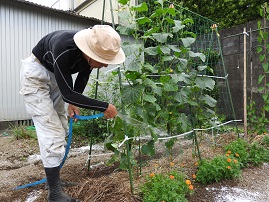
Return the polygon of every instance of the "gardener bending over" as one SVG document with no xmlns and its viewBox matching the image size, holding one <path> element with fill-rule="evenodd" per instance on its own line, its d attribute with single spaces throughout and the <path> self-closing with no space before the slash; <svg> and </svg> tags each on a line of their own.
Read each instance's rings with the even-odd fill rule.
<svg viewBox="0 0 269 202">
<path fill-rule="evenodd" d="M 69 103 L 68 110 L 70 117 L 74 117 L 74 114 L 80 115 L 79 107 L 104 112 L 104 116 L 108 119 L 115 117 L 117 114 L 117 110 L 115 106 L 106 102 L 90 98 L 82 95 L 88 81 L 91 72 L 93 68 L 97 68 L 106 67 L 110 64 L 119 64 L 125 61 L 125 55 L 121 47 L 121 39 L 117 32 L 110 26 L 106 25 L 95 25 L 93 28 L 85 29 L 78 32 L 74 31 L 56 31 L 49 34 L 42 38 L 33 49 L 31 56 L 24 60 L 21 70 L 21 83 L 22 87 L 20 92 L 24 97 L 25 104 L 27 111 L 32 117 L 36 129 L 41 156 L 45 171 L 49 190 L 48 199 L 49 202 L 78 202 L 79 200 L 69 197 L 61 190 L 60 181 L 60 164 L 64 156 L 66 143 L 65 138 L 68 131 L 68 120 L 66 114 L 64 101 Z M 78 74 L 73 84 L 72 75 L 78 72 Z"/>
</svg>

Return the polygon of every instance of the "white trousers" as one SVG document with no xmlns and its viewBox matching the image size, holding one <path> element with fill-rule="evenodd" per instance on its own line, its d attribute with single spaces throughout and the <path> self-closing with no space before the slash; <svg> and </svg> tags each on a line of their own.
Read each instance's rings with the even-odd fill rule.
<svg viewBox="0 0 269 202">
<path fill-rule="evenodd" d="M 62 98 L 53 73 L 47 70 L 39 62 L 34 56 L 31 56 L 22 61 L 22 65 L 20 74 L 21 86 L 20 94 L 23 95 L 27 112 L 31 115 L 35 126 L 40 150 L 41 157 L 44 167 L 50 168 L 59 166 L 64 156 L 66 143 L 65 139 L 68 129 L 68 122 L 65 109 L 65 104 Z"/>
</svg>

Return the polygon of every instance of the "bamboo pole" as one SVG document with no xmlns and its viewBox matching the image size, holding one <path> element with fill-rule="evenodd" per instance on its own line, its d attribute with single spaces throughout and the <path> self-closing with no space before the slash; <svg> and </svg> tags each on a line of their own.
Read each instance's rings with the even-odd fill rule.
<svg viewBox="0 0 269 202">
<path fill-rule="evenodd" d="M 246 138 L 247 135 L 247 92 L 246 77 L 247 73 L 246 75 L 246 40 L 247 32 L 246 34 L 246 29 L 245 27 L 243 32 L 244 34 L 244 74 L 243 72 L 244 78 L 243 88 L 244 106 L 243 104 L 244 112 L 244 134 Z"/>
</svg>

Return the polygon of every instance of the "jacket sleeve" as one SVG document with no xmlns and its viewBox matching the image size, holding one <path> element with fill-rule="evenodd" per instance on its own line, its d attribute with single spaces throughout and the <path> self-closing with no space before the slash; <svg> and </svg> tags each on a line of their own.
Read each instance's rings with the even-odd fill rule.
<svg viewBox="0 0 269 202">
<path fill-rule="evenodd" d="M 70 49 L 63 48 L 60 44 L 55 44 L 55 49 L 54 47 L 52 52 L 54 59 L 54 71 L 55 77 L 64 101 L 79 107 L 88 109 L 97 110 L 102 112 L 106 110 L 108 106 L 108 103 L 87 97 L 81 94 L 83 91 L 88 81 L 90 72 L 80 72 L 78 75 L 74 87 L 73 84 L 72 74 L 70 70 L 70 64 L 74 63 L 72 55 L 74 50 Z"/>
</svg>

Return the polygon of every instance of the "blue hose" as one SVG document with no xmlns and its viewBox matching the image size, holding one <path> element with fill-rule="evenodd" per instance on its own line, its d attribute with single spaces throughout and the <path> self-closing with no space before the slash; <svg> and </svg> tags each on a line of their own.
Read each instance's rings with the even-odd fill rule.
<svg viewBox="0 0 269 202">
<path fill-rule="evenodd" d="M 60 165 L 60 169 L 63 166 L 67 158 L 69 152 L 72 139 L 73 122 L 73 118 L 70 118 L 69 127 L 68 141 L 67 142 L 65 154 L 63 159 Z M 45 177 L 44 179 L 31 183 L 20 186 L 18 186 L 12 190 L 17 190 L 34 186 L 41 184 L 47 181 L 47 180 Z M 81 120 L 88 120 L 98 118 L 104 116 L 104 114 L 102 113 L 98 114 L 88 116 L 84 116 L 74 115 L 74 118 Z"/>
</svg>

